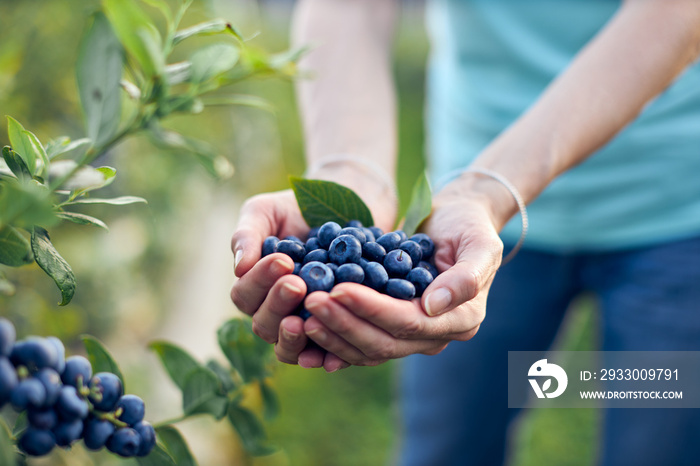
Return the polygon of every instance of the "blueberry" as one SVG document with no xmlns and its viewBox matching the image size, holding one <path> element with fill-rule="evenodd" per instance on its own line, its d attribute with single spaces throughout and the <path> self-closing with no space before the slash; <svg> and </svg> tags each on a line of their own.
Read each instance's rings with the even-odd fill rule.
<svg viewBox="0 0 700 466">
<path fill-rule="evenodd" d="M 362 256 L 369 261 L 379 262 L 383 262 L 384 258 L 386 255 L 386 250 L 379 244 L 375 242 L 366 242 L 362 247 Z"/>
<path fill-rule="evenodd" d="M 413 267 L 413 264 L 408 253 L 400 249 L 396 249 L 388 252 L 383 262 L 385 268 L 390 277 L 397 278 L 404 278 Z"/>
<path fill-rule="evenodd" d="M 303 264 L 313 261 L 315 261 L 324 263 L 328 262 L 328 252 L 323 249 L 316 249 L 306 254 L 303 260 Z"/>
<path fill-rule="evenodd" d="M 386 288 L 386 294 L 395 298 L 406 300 L 410 300 L 415 296 L 416 290 L 413 284 L 409 281 L 404 279 L 396 278 L 392 278 L 388 280 Z"/>
<path fill-rule="evenodd" d="M 322 247 L 328 249 L 332 241 L 337 237 L 339 232 L 341 229 L 340 225 L 335 222 L 327 222 L 320 227 L 318 233 L 318 238 Z"/>
<path fill-rule="evenodd" d="M 30 425 L 38 429 L 42 429 L 49 430 L 54 428 L 58 422 L 58 416 L 56 412 L 53 408 L 45 408 L 39 409 L 30 407 L 27 411 L 27 419 Z"/>
<path fill-rule="evenodd" d="M 13 347 L 10 358 L 15 367 L 24 366 L 32 372 L 34 372 L 45 367 L 56 367 L 58 362 L 58 356 L 57 351 L 53 344 L 48 342 L 46 339 L 38 337 L 30 337 L 25 340 L 17 342 Z"/>
<path fill-rule="evenodd" d="M 49 343 L 53 345 L 56 350 L 58 358 L 57 363 L 53 368 L 60 374 L 65 370 L 65 348 L 62 341 L 55 337 L 51 336 L 46 338 Z"/>
<path fill-rule="evenodd" d="M 278 242 L 275 248 L 275 252 L 283 253 L 289 256 L 296 262 L 301 262 L 306 254 L 304 246 L 302 243 L 291 240 L 283 240 Z"/>
<path fill-rule="evenodd" d="M 408 240 L 401 243 L 400 247 L 398 248 L 407 252 L 411 258 L 413 264 L 418 264 L 422 258 L 422 250 L 421 246 L 417 243 L 411 240 Z"/>
<path fill-rule="evenodd" d="M 367 238 L 361 228 L 347 227 L 340 230 L 337 236 L 344 235 L 351 235 L 358 239 L 361 245 L 367 242 Z"/>
<path fill-rule="evenodd" d="M 435 248 L 434 242 L 432 240 L 427 234 L 422 233 L 418 233 L 409 238 L 421 246 L 423 254 L 423 259 L 427 261 L 427 260 L 431 258 L 434 252 Z"/>
<path fill-rule="evenodd" d="M 361 258 L 359 262 L 359 264 L 365 271 L 365 269 L 367 265 L 370 261 L 364 258 Z"/>
<path fill-rule="evenodd" d="M 8 320 L 4 318 L 0 318 L 0 356 L 9 357 L 12 351 L 13 346 L 16 340 L 16 332 L 13 324 Z"/>
<path fill-rule="evenodd" d="M 420 297 L 428 286 L 434 279 L 432 275 L 426 268 L 420 267 L 415 267 L 410 271 L 406 277 L 407 280 L 411 282 L 414 286 L 416 290 L 416 296 Z"/>
<path fill-rule="evenodd" d="M 133 426 L 133 429 L 139 434 L 140 438 L 140 446 L 135 456 L 142 457 L 147 456 L 151 451 L 155 445 L 156 439 L 155 431 L 152 425 L 146 421 L 142 421 Z"/>
<path fill-rule="evenodd" d="M 36 373 L 34 377 L 41 382 L 44 387 L 46 392 L 46 396 L 44 404 L 44 407 L 49 407 L 53 406 L 58 398 L 62 385 L 61 378 L 55 370 L 48 368 L 44 368 Z"/>
<path fill-rule="evenodd" d="M 12 392 L 18 383 L 18 378 L 14 367 L 6 357 L 0 357 L 0 408 L 9 400 Z"/>
<path fill-rule="evenodd" d="M 403 230 L 396 230 L 396 233 L 399 234 L 400 238 L 401 238 L 401 242 L 408 240 L 408 238 L 406 234 Z"/>
<path fill-rule="evenodd" d="M 12 391 L 10 396 L 10 400 L 15 410 L 20 412 L 26 409 L 30 406 L 35 407 L 40 407 L 44 405 L 46 398 L 46 390 L 41 382 L 33 377 L 30 377 L 18 382 L 18 383 Z"/>
<path fill-rule="evenodd" d="M 310 229 L 310 230 L 307 237 L 307 241 L 308 243 L 308 239 L 314 238 L 318 236 L 318 232 L 320 227 L 314 227 Z"/>
<path fill-rule="evenodd" d="M 387 272 L 383 266 L 383 265 L 377 262 L 368 262 L 363 269 L 364 269 L 365 275 L 364 284 L 378 291 L 382 291 L 386 285 L 389 278 Z"/>
<path fill-rule="evenodd" d="M 362 283 L 365 277 L 365 273 L 360 265 L 353 263 L 347 263 L 349 264 L 344 264 L 338 267 L 335 275 L 336 279 L 336 283 L 351 282 L 358 283 Z"/>
<path fill-rule="evenodd" d="M 119 398 L 123 395 L 123 387 L 122 382 L 118 376 L 109 372 L 101 372 L 94 375 L 90 382 L 90 394 L 89 399 L 92 403 L 95 409 L 106 412 L 113 411 Z"/>
<path fill-rule="evenodd" d="M 61 378 L 64 384 L 79 388 L 79 381 L 82 386 L 87 386 L 92 375 L 92 368 L 90 362 L 85 358 L 81 356 L 72 356 L 66 359 L 66 366 L 64 371 L 61 375 Z"/>
<path fill-rule="evenodd" d="M 54 427 L 53 431 L 57 445 L 63 447 L 69 446 L 83 435 L 83 422 L 80 418 L 72 421 L 64 421 L 60 422 Z"/>
<path fill-rule="evenodd" d="M 305 321 L 310 317 L 313 315 L 302 305 L 300 311 L 299 309 L 298 315 Z"/>
<path fill-rule="evenodd" d="M 60 393 L 55 405 L 55 408 L 62 420 L 71 421 L 77 419 L 85 419 L 88 414 L 88 406 L 86 401 L 80 398 L 75 387 L 68 385 L 64 385 L 61 389 Z"/>
<path fill-rule="evenodd" d="M 131 426 L 143 420 L 145 412 L 145 406 L 142 399 L 135 395 L 124 395 L 119 400 L 116 407 L 117 411 L 121 408 L 122 412 L 117 418 Z"/>
<path fill-rule="evenodd" d="M 367 242 L 372 242 L 376 241 L 376 237 L 370 228 L 364 227 L 361 229 L 364 234 L 366 238 Z"/>
<path fill-rule="evenodd" d="M 262 247 L 262 257 L 264 257 L 275 252 L 276 245 L 281 241 L 275 236 L 268 236 L 264 241 Z"/>
<path fill-rule="evenodd" d="M 298 276 L 300 272 L 302 265 L 301 263 L 297 262 L 295 262 L 294 265 L 293 274 Z"/>
<path fill-rule="evenodd" d="M 90 418 L 84 423 L 83 436 L 84 445 L 91 450 L 98 450 L 104 447 L 108 439 L 116 430 L 115 426 L 109 421 L 96 418 Z"/>
<path fill-rule="evenodd" d="M 401 242 L 401 238 L 398 233 L 394 232 L 389 232 L 377 238 L 376 242 L 382 246 L 387 252 L 398 248 Z"/>
<path fill-rule="evenodd" d="M 329 260 L 339 265 L 346 263 L 358 263 L 362 255 L 362 247 L 359 240 L 355 236 L 349 235 L 342 235 L 334 239 L 329 248 Z"/>
<path fill-rule="evenodd" d="M 319 239 L 315 237 L 308 239 L 305 245 L 305 249 L 307 253 L 307 254 L 312 251 L 322 249 Z"/>
<path fill-rule="evenodd" d="M 311 293 L 315 291 L 330 291 L 334 283 L 334 273 L 324 264 L 317 261 L 312 261 L 303 266 L 300 272 L 300 276 L 306 284 L 307 288 L 307 293 Z"/>
<path fill-rule="evenodd" d="M 331 262 L 325 264 L 334 274 L 334 276 L 339 266 L 338 265 Z"/>
<path fill-rule="evenodd" d="M 56 445 L 54 436 L 52 432 L 47 430 L 37 429 L 33 427 L 27 428 L 18 441 L 18 445 L 21 450 L 28 455 L 33 456 L 42 456 L 48 454 L 54 447 Z"/>
<path fill-rule="evenodd" d="M 106 446 L 108 450 L 122 457 L 134 457 L 140 448 L 140 436 L 134 429 L 126 427 L 117 429 L 109 438 L 107 441 Z"/>
<path fill-rule="evenodd" d="M 421 261 L 418 263 L 418 267 L 424 268 L 430 272 L 434 279 L 437 277 L 439 273 L 435 266 L 429 262 L 425 261 Z"/>
<path fill-rule="evenodd" d="M 363 228 L 363 224 L 358 220 L 349 220 L 345 225 L 346 229 L 347 227 L 358 228 Z"/>
<path fill-rule="evenodd" d="M 304 242 L 301 239 L 296 236 L 292 235 L 285 237 L 284 240 L 293 241 L 299 244 L 302 244 L 303 246 Z"/>
<path fill-rule="evenodd" d="M 372 233 L 375 238 L 376 239 L 383 235 L 384 233 L 379 227 L 373 226 L 371 227 L 369 227 L 369 229 Z"/>
</svg>

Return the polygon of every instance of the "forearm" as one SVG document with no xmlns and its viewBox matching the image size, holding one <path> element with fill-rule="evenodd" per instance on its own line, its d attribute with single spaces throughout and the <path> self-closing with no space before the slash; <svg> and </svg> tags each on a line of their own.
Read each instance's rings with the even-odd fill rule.
<svg viewBox="0 0 700 466">
<path fill-rule="evenodd" d="M 310 45 L 314 48 L 300 64 L 303 69 L 311 72 L 312 78 L 299 81 L 297 92 L 306 141 L 307 164 L 312 166 L 323 158 L 336 154 L 348 154 L 376 165 L 393 179 L 396 165 L 396 106 L 390 59 L 393 27 L 397 6 L 396 0 L 301 0 L 297 5 L 294 16 L 292 39 L 296 46 Z M 346 167 L 329 164 L 323 168 L 323 176 L 352 185 L 353 181 L 349 179 Z M 368 171 L 360 165 L 356 164 L 357 173 Z"/>
<path fill-rule="evenodd" d="M 569 68 L 556 79 L 529 110 L 482 152 L 473 165 L 501 173 L 517 187 L 527 202 L 531 201 L 559 174 L 581 162 L 606 143 L 637 116 L 648 102 L 665 89 L 700 52 L 700 3 L 695 0 L 677 0 L 662 2 L 639 0 L 628 0 L 613 19 L 576 57 Z M 509 193 L 491 180 L 473 175 L 462 175 L 461 190 L 487 191 L 494 204 L 496 223 L 500 226 L 517 211 Z"/>
</svg>

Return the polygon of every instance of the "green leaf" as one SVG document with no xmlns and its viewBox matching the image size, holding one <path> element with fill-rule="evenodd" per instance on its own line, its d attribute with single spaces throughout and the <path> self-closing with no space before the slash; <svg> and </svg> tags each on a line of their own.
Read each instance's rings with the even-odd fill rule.
<svg viewBox="0 0 700 466">
<path fill-rule="evenodd" d="M 189 80 L 191 76 L 191 63 L 187 61 L 183 61 L 167 65 L 165 69 L 167 82 L 171 85 L 179 84 L 185 82 Z"/>
<path fill-rule="evenodd" d="M 8 125 L 8 134 L 13 151 L 17 153 L 24 161 L 30 172 L 33 176 L 36 166 L 36 154 L 27 137 L 23 135 L 24 128 L 18 121 L 7 115 Z"/>
<path fill-rule="evenodd" d="M 359 220 L 364 225 L 375 225 L 369 209 L 357 194 L 350 189 L 330 181 L 304 179 L 299 177 L 290 177 L 290 182 L 302 214 L 307 224 L 311 227 L 319 226 L 328 221 L 334 221 L 342 225 L 351 220 Z"/>
<path fill-rule="evenodd" d="M 140 8 L 134 0 L 103 0 L 104 11 L 121 43 L 143 70 L 147 77 L 161 76 L 165 67 L 165 58 L 162 52 L 162 40 L 160 34 L 149 18 Z M 121 71 L 118 77 L 121 78 Z"/>
<path fill-rule="evenodd" d="M 234 67 L 238 61 L 240 54 L 238 48 L 231 44 L 221 43 L 212 44 L 196 51 L 192 56 L 190 60 L 191 64 L 191 74 L 190 81 L 196 84 L 202 83 L 222 74 Z"/>
<path fill-rule="evenodd" d="M 429 216 L 432 210 L 432 196 L 430 186 L 424 171 L 419 177 L 414 185 L 410 202 L 408 207 L 403 226 L 403 231 L 409 236 L 413 235 L 422 222 Z"/>
<path fill-rule="evenodd" d="M 147 200 L 143 198 L 134 196 L 123 196 L 119 197 L 106 199 L 100 198 L 80 198 L 70 202 L 65 203 L 65 205 L 88 204 L 96 204 L 119 205 L 127 205 L 137 203 L 143 203 L 147 204 Z"/>
<path fill-rule="evenodd" d="M 244 106 L 256 108 L 268 111 L 268 112 L 275 113 L 275 106 L 265 99 L 251 95 L 233 94 L 235 95 L 206 97 L 201 100 L 205 106 L 216 106 L 225 105 Z"/>
<path fill-rule="evenodd" d="M 236 390 L 237 386 L 235 382 L 232 377 L 231 370 L 225 367 L 216 360 L 210 360 L 206 363 L 206 367 L 213 371 L 218 377 L 224 391 L 229 392 Z"/>
<path fill-rule="evenodd" d="M 263 418 L 268 421 L 278 417 L 280 410 L 280 403 L 276 391 L 264 381 L 260 381 L 260 389 L 263 402 Z"/>
<path fill-rule="evenodd" d="M 16 458 L 10 431 L 4 419 L 0 417 L 0 464 L 7 465 L 12 465 L 16 464 Z"/>
<path fill-rule="evenodd" d="M 183 411 L 186 416 L 201 413 L 210 414 L 218 420 L 224 417 L 226 413 L 227 398 L 223 396 L 220 384 L 217 376 L 209 369 L 205 367 L 198 367 L 188 373 L 186 377 L 183 389 Z"/>
<path fill-rule="evenodd" d="M 219 345 L 233 367 L 240 375 L 243 381 L 247 383 L 265 378 L 269 373 L 267 365 L 271 355 L 270 351 L 272 347 L 260 338 L 253 334 L 250 319 L 232 319 L 225 323 L 219 328 L 217 333 Z"/>
<path fill-rule="evenodd" d="M 194 36 L 216 34 L 231 30 L 231 27 L 228 22 L 222 19 L 216 19 L 201 23 L 200 23 L 179 31 L 177 31 L 173 37 L 173 45 L 176 45 L 186 39 Z"/>
<path fill-rule="evenodd" d="M 176 428 L 171 426 L 167 426 L 163 427 L 159 427 L 156 432 L 158 438 L 178 466 L 196 466 L 197 464 L 184 438 Z"/>
<path fill-rule="evenodd" d="M 17 417 L 14 424 L 12 431 L 12 436 L 17 437 L 27 429 L 28 425 L 27 411 L 25 410 L 20 413 Z"/>
<path fill-rule="evenodd" d="M 102 372 L 110 372 L 116 375 L 121 379 L 124 386 L 126 387 L 125 380 L 118 365 L 108 351 L 100 341 L 91 335 L 81 335 L 81 339 L 85 347 L 88 357 L 93 369 L 93 373 Z"/>
<path fill-rule="evenodd" d="M 234 169 L 230 162 L 224 157 L 215 153 L 213 149 L 206 143 L 189 138 L 171 130 L 167 130 L 157 125 L 151 124 L 148 133 L 154 145 L 165 149 L 178 151 L 188 154 L 194 154 L 207 171 L 212 175 L 221 179 L 229 178 L 233 175 Z"/>
<path fill-rule="evenodd" d="M 20 180 L 27 180 L 33 178 L 24 160 L 20 155 L 15 152 L 8 146 L 4 146 L 2 150 L 3 158 L 11 172 Z"/>
<path fill-rule="evenodd" d="M 10 224 L 16 227 L 29 229 L 36 224 L 48 227 L 57 223 L 58 219 L 55 214 L 54 204 L 48 189 L 35 181 L 21 182 L 11 179 L 1 185 L 0 192 L 0 224 Z"/>
<path fill-rule="evenodd" d="M 123 69 L 124 53 L 122 47 L 107 18 L 101 13 L 96 13 L 90 26 L 82 39 L 76 70 L 79 93 L 85 119 L 87 135 L 97 146 L 101 146 L 110 140 L 118 130 L 121 114 L 120 83 Z"/>
<path fill-rule="evenodd" d="M 162 445 L 157 442 L 152 451 L 145 457 L 136 457 L 135 459 L 140 466 L 175 466 L 179 465 L 175 461 Z M 179 463 L 183 465 L 187 463 Z"/>
<path fill-rule="evenodd" d="M 48 173 L 50 162 L 46 153 L 43 146 L 35 135 L 29 131 L 26 130 L 22 131 L 22 137 L 28 139 L 27 145 L 29 145 L 35 156 L 42 161 L 41 168 L 36 174 L 38 176 L 44 176 L 45 173 Z"/>
<path fill-rule="evenodd" d="M 64 189 L 77 192 L 82 193 L 102 188 L 112 183 L 116 174 L 116 170 L 111 167 L 101 167 L 95 168 L 91 166 L 82 166 L 76 172 L 71 175 L 71 173 L 78 164 L 72 160 L 61 160 L 56 162 L 52 163 L 50 170 L 50 177 L 55 180 L 63 180 L 59 185 Z M 70 179 L 64 179 L 70 174 Z"/>
<path fill-rule="evenodd" d="M 163 341 L 154 341 L 149 346 L 158 356 L 173 382 L 182 390 L 184 389 L 186 378 L 190 372 L 200 367 L 200 364 L 186 351 L 171 343 Z"/>
<path fill-rule="evenodd" d="M 71 212 L 61 212 L 57 214 L 59 218 L 70 221 L 77 224 L 83 225 L 87 225 L 96 226 L 104 229 L 109 231 L 108 226 L 101 220 L 97 218 L 87 215 L 79 213 Z"/>
<path fill-rule="evenodd" d="M 40 227 L 36 226 L 32 229 L 31 241 L 31 245 L 34 256 L 37 263 L 44 271 L 48 275 L 54 280 L 60 291 L 62 296 L 59 306 L 65 306 L 71 301 L 75 292 L 76 285 L 75 276 L 70 266 L 60 255 L 56 250 L 51 242 L 47 231 Z"/>
<path fill-rule="evenodd" d="M 16 229 L 11 226 L 7 225 L 0 232 L 0 263 L 6 265 L 14 267 L 18 267 L 31 264 L 34 260 L 30 244 Z"/>
<path fill-rule="evenodd" d="M 275 448 L 266 444 L 267 439 L 264 428 L 261 422 L 254 413 L 246 408 L 241 406 L 234 400 L 228 405 L 228 419 L 239 435 L 244 447 L 248 453 L 254 456 L 259 456 L 268 455 L 275 452 Z"/>
<path fill-rule="evenodd" d="M 92 145 L 92 141 L 88 138 L 84 138 L 72 141 L 67 137 L 62 137 L 49 141 L 46 147 L 46 153 L 50 160 L 52 160 L 60 155 L 67 153 L 82 147 L 88 147 Z"/>
</svg>

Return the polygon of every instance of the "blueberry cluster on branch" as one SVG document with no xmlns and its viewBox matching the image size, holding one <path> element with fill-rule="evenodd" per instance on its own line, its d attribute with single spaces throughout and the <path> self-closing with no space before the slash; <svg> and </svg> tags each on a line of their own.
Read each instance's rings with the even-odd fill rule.
<svg viewBox="0 0 700 466">
<path fill-rule="evenodd" d="M 147 456 L 155 445 L 156 437 L 155 431 L 151 424 L 143 420 L 145 412 L 144 402 L 136 395 L 124 395 L 122 380 L 112 372 L 100 372 L 93 375 L 90 362 L 82 356 L 65 357 L 64 344 L 56 337 L 30 337 L 16 342 L 16 330 L 9 320 L 0 317 L 0 409 L 9 402 L 16 412 L 26 412 L 27 428 L 19 434 L 17 444 L 21 451 L 30 456 L 42 456 L 47 454 L 55 447 L 69 447 L 81 438 L 88 449 L 97 450 L 104 448 L 123 457 Z"/>
<path fill-rule="evenodd" d="M 317 291 L 329 291 L 337 284 L 345 282 L 360 283 L 395 298 L 408 300 L 421 296 L 427 287 L 439 273 L 432 262 L 435 246 L 431 238 L 422 232 L 409 237 L 401 230 L 385 233 L 377 226 L 365 227 L 356 219 L 342 227 L 336 222 L 327 222 L 320 227 L 312 228 L 305 242 L 292 235 L 281 240 L 274 236 L 266 237 L 262 247 L 262 257 L 274 253 L 282 253 L 291 257 L 295 263 L 294 273 L 300 276 L 306 284 L 308 294 Z M 309 312 L 302 309 L 299 314 L 304 318 L 308 318 Z"/>
</svg>

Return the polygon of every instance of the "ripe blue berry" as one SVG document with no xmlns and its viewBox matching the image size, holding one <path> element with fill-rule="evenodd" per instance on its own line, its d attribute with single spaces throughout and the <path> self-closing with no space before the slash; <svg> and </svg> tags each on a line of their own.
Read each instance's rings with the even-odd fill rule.
<svg viewBox="0 0 700 466">
<path fill-rule="evenodd" d="M 85 423 L 83 433 L 83 440 L 86 447 L 91 450 L 98 450 L 104 447 L 108 439 L 116 430 L 115 426 L 109 421 L 96 418 L 89 418 Z"/>
<path fill-rule="evenodd" d="M 400 249 L 394 249 L 396 250 L 389 251 L 386 256 L 383 263 L 386 270 L 390 277 L 397 278 L 404 278 L 413 267 L 413 264 L 409 255 L 404 251 Z"/>
<path fill-rule="evenodd" d="M 408 240 L 408 238 L 406 234 L 403 230 L 396 230 L 396 232 L 401 238 L 401 242 Z"/>
<path fill-rule="evenodd" d="M 61 421 L 54 427 L 53 431 L 56 443 L 58 446 L 65 447 L 69 446 L 83 435 L 83 422 L 80 418 L 72 421 Z"/>
<path fill-rule="evenodd" d="M 424 268 L 430 272 L 434 279 L 437 277 L 439 273 L 435 266 L 429 262 L 428 262 L 424 260 L 418 263 L 417 267 L 419 267 Z"/>
<path fill-rule="evenodd" d="M 300 272 L 302 265 L 301 263 L 297 262 L 295 262 L 294 265 L 293 274 L 298 276 Z"/>
<path fill-rule="evenodd" d="M 395 278 L 390 278 L 386 286 L 386 293 L 390 296 L 399 299 L 408 300 L 412 299 L 415 295 L 416 290 L 413 284 L 407 280 L 403 279 Z"/>
<path fill-rule="evenodd" d="M 418 264 L 422 258 L 422 250 L 421 246 L 417 243 L 411 240 L 407 240 L 402 243 L 398 248 L 407 252 L 411 258 L 413 264 Z"/>
<path fill-rule="evenodd" d="M 420 297 L 428 286 L 434 279 L 432 275 L 426 268 L 420 267 L 415 267 L 410 271 L 406 277 L 415 287 L 416 291 L 416 296 Z"/>
<path fill-rule="evenodd" d="M 338 236 L 345 235 L 351 235 L 358 239 L 361 245 L 366 243 L 367 239 L 366 235 L 361 228 L 347 227 L 342 229 L 338 234 Z"/>
<path fill-rule="evenodd" d="M 145 406 L 142 399 L 135 395 L 124 395 L 119 400 L 116 407 L 116 411 L 121 408 L 122 412 L 117 418 L 131 426 L 143 420 L 145 412 Z"/>
<path fill-rule="evenodd" d="M 341 229 L 340 225 L 335 222 L 327 222 L 319 228 L 318 234 L 318 238 L 320 243 L 323 248 L 328 249 L 332 241 L 337 237 L 339 232 Z"/>
<path fill-rule="evenodd" d="M 0 408 L 9 400 L 12 392 L 18 383 L 18 378 L 15 369 L 6 357 L 0 357 Z"/>
<path fill-rule="evenodd" d="M 8 320 L 4 318 L 0 318 L 0 356 L 9 357 L 12 351 L 13 346 L 16 340 L 16 332 L 13 324 Z"/>
<path fill-rule="evenodd" d="M 119 377 L 112 373 L 106 372 L 101 372 L 94 375 L 90 382 L 90 393 L 89 400 L 92 402 L 95 409 L 106 412 L 110 412 L 114 410 L 119 399 L 123 394 L 123 386 Z"/>
<path fill-rule="evenodd" d="M 59 375 L 65 370 L 65 348 L 62 342 L 57 337 L 51 336 L 46 338 L 47 342 L 53 345 L 56 351 L 58 357 L 57 364 L 53 367 Z"/>
<path fill-rule="evenodd" d="M 368 262 L 363 268 L 365 275 L 364 284 L 378 291 L 383 291 L 389 279 L 387 272 L 383 266 L 383 265 L 377 262 Z"/>
<path fill-rule="evenodd" d="M 152 425 L 146 421 L 143 421 L 133 426 L 133 429 L 139 434 L 140 438 L 140 446 L 135 456 L 142 457 L 147 456 L 151 451 L 155 445 L 156 440 L 156 436 L 155 431 Z"/>
<path fill-rule="evenodd" d="M 30 425 L 38 429 L 52 430 L 58 423 L 58 416 L 56 412 L 53 408 L 45 408 L 39 409 L 30 407 L 27 411 L 27 419 Z"/>
<path fill-rule="evenodd" d="M 53 449 L 56 444 L 54 435 L 51 431 L 39 429 L 29 426 L 19 439 L 18 446 L 22 451 L 28 455 L 35 456 L 42 456 L 48 454 Z"/>
<path fill-rule="evenodd" d="M 46 390 L 41 382 L 33 377 L 29 377 L 19 382 L 12 391 L 10 396 L 10 400 L 14 408 L 18 413 L 26 409 L 30 406 L 35 407 L 40 407 L 44 405 L 46 398 Z"/>
<path fill-rule="evenodd" d="M 302 305 L 300 311 L 299 309 L 298 315 L 305 321 L 310 317 L 313 315 Z"/>
<path fill-rule="evenodd" d="M 387 252 L 398 248 L 401 242 L 401 238 L 399 234 L 395 232 L 389 232 L 377 238 L 376 242 L 382 246 Z"/>
<path fill-rule="evenodd" d="M 80 398 L 75 387 L 68 385 L 64 385 L 61 389 L 60 393 L 55 405 L 55 408 L 62 420 L 69 421 L 77 419 L 84 419 L 87 417 L 89 409 L 86 401 Z"/>
<path fill-rule="evenodd" d="M 45 367 L 49 367 L 56 368 L 58 361 L 58 356 L 56 348 L 44 338 L 36 337 L 30 337 L 22 341 L 17 342 L 13 347 L 10 357 L 11 362 L 17 367 L 24 366 L 32 372 L 34 372 Z"/>
<path fill-rule="evenodd" d="M 301 239 L 296 236 L 292 235 L 285 237 L 284 240 L 287 240 L 296 242 L 303 245 L 304 243 Z"/>
<path fill-rule="evenodd" d="M 307 293 L 309 294 L 315 291 L 330 291 L 334 283 L 334 275 L 330 268 L 320 262 L 314 261 L 308 263 L 301 268 L 300 276 L 306 284 L 307 288 Z"/>
<path fill-rule="evenodd" d="M 139 450 L 140 446 L 140 436 L 134 429 L 127 427 L 117 429 L 109 438 L 107 441 L 106 446 L 108 450 L 122 457 L 134 457 Z"/>
<path fill-rule="evenodd" d="M 92 375 L 92 368 L 89 361 L 85 358 L 81 356 L 72 356 L 66 359 L 66 366 L 64 371 L 61 375 L 61 378 L 64 384 L 78 388 L 80 386 L 87 386 Z"/>
<path fill-rule="evenodd" d="M 383 262 L 384 258 L 386 255 L 386 250 L 379 244 L 375 242 L 366 242 L 362 247 L 362 256 L 369 261 Z"/>
<path fill-rule="evenodd" d="M 358 228 L 363 228 L 363 224 L 358 220 L 349 220 L 345 225 L 346 229 L 347 227 Z"/>
<path fill-rule="evenodd" d="M 435 246 L 433 240 L 426 234 L 422 233 L 418 233 L 409 238 L 421 246 L 423 255 L 423 260 L 429 260 L 432 256 L 435 250 Z"/>
<path fill-rule="evenodd" d="M 323 249 L 317 249 L 307 253 L 303 260 L 303 264 L 313 261 L 321 262 L 324 263 L 328 262 L 328 252 Z"/>
<path fill-rule="evenodd" d="M 366 238 L 367 243 L 368 242 L 374 242 L 376 241 L 376 237 L 370 228 L 364 227 L 363 226 L 362 231 Z"/>
<path fill-rule="evenodd" d="M 275 252 L 281 253 L 285 254 L 289 256 L 296 262 L 301 262 L 306 254 L 306 252 L 303 243 L 291 240 L 286 240 L 286 239 L 277 243 L 275 248 Z"/>
<path fill-rule="evenodd" d="M 362 247 L 360 241 L 355 236 L 349 235 L 341 235 L 333 240 L 329 248 L 329 260 L 339 265 L 346 263 L 359 263 L 362 253 Z"/>
<path fill-rule="evenodd" d="M 369 227 L 369 229 L 372 233 L 375 238 L 375 240 L 377 239 L 385 233 L 378 227 L 374 226 L 371 227 Z"/>
<path fill-rule="evenodd" d="M 335 274 L 336 279 L 336 283 L 352 282 L 357 283 L 363 283 L 365 275 L 363 270 L 361 266 L 357 264 L 353 263 L 343 264 L 344 265 L 339 266 Z"/>
<path fill-rule="evenodd" d="M 322 249 L 320 242 L 317 237 L 313 237 L 306 241 L 305 248 L 307 254 L 312 251 Z"/>
<path fill-rule="evenodd" d="M 34 376 L 44 387 L 46 392 L 46 396 L 44 404 L 44 407 L 49 407 L 54 405 L 59 395 L 62 385 L 61 378 L 55 370 L 48 368 L 44 368 L 37 372 Z"/>
<path fill-rule="evenodd" d="M 276 245 L 280 241 L 278 237 L 272 236 L 268 236 L 264 241 L 262 247 L 262 257 L 264 257 L 275 252 Z"/>
<path fill-rule="evenodd" d="M 318 236 L 318 232 L 320 227 L 312 227 L 309 232 L 308 234 L 307 241 L 308 243 L 308 239 L 314 238 Z"/>
</svg>

